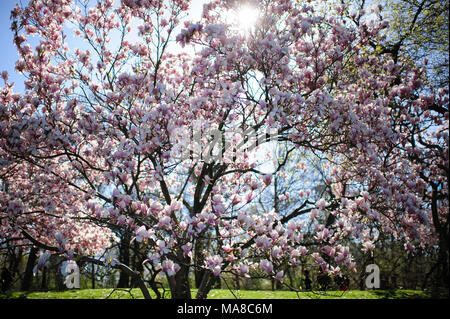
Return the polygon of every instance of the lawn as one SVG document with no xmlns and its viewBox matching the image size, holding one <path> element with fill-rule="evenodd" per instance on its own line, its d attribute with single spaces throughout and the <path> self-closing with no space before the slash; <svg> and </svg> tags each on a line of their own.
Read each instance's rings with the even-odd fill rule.
<svg viewBox="0 0 450 319">
<path fill-rule="evenodd" d="M 209 299 L 311 299 L 406 299 L 448 298 L 448 293 L 437 296 L 430 295 L 431 293 L 418 290 L 367 290 L 363 291 L 357 290 L 351 290 L 344 293 L 338 291 L 318 292 L 305 292 L 297 293 L 290 291 L 270 291 L 260 290 L 256 291 L 242 290 L 230 292 L 229 290 L 221 289 L 212 289 L 208 296 Z M 134 299 L 144 299 L 140 289 L 110 289 L 81 289 L 61 291 L 33 292 L 24 293 L 20 292 L 14 292 L 6 294 L 0 294 L 0 299 L 5 298 L 11 298 L 15 299 L 19 298 L 36 299 Z M 196 290 L 192 290 L 192 295 L 194 299 Z M 153 298 L 156 296 L 152 293 Z"/>
</svg>

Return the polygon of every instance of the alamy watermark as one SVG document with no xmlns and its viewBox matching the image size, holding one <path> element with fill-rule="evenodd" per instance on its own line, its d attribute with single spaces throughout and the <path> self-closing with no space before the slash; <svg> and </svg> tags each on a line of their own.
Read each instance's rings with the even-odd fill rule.
<svg viewBox="0 0 450 319">
<path fill-rule="evenodd" d="M 71 260 L 70 260 L 63 264 L 62 272 L 64 276 L 66 274 L 64 283 L 68 289 L 76 289 L 80 288 L 80 273 L 79 268 L 75 261 Z"/>
<path fill-rule="evenodd" d="M 250 152 L 263 143 L 278 141 L 279 133 L 277 129 L 269 128 L 264 129 L 250 126 L 244 129 L 237 127 L 228 128 L 211 126 L 209 123 L 199 120 L 194 120 L 191 126 L 181 127 L 177 127 L 170 131 L 169 137 L 172 148 L 170 154 L 172 159 L 181 160 L 189 159 L 194 160 L 199 160 L 208 163 L 224 161 L 225 162 L 233 162 L 239 157 L 243 155 L 247 152 Z"/>
<path fill-rule="evenodd" d="M 366 266 L 366 273 L 370 273 L 369 274 L 366 278 L 365 282 L 366 288 L 371 289 L 376 289 L 380 288 L 380 274 L 379 267 L 375 264 L 370 264 Z"/>
</svg>

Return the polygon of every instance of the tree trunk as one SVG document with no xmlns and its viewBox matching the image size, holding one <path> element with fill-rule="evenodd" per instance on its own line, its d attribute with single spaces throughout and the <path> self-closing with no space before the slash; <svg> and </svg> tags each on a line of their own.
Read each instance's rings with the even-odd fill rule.
<svg viewBox="0 0 450 319">
<path fill-rule="evenodd" d="M 126 233 L 122 238 L 120 245 L 119 251 L 119 261 L 123 264 L 129 266 L 130 264 L 130 236 Z M 129 273 L 121 271 L 120 274 L 119 280 L 117 286 L 117 288 L 128 288 L 130 285 L 130 278 Z"/>
<path fill-rule="evenodd" d="M 91 288 L 94 289 L 95 289 L 95 267 L 94 263 L 91 263 Z"/>
<path fill-rule="evenodd" d="M 178 261 L 180 268 L 178 272 L 174 276 L 168 277 L 172 298 L 173 299 L 191 299 L 191 293 L 189 279 L 189 266 L 190 262 L 189 257 L 184 256 L 183 251 L 180 249 L 177 253 Z"/>
<path fill-rule="evenodd" d="M 438 191 L 437 186 L 433 184 L 432 187 L 432 213 L 433 223 L 436 231 L 439 236 L 439 257 L 438 264 L 439 262 L 438 274 L 442 281 L 441 282 L 445 288 L 449 288 L 449 271 L 448 267 L 449 263 L 449 236 L 448 221 L 441 221 L 438 215 Z"/>
<path fill-rule="evenodd" d="M 154 292 L 156 294 L 156 298 L 159 299 L 162 297 L 160 292 L 158 288 L 158 286 L 156 282 L 156 277 L 158 273 L 157 271 L 153 272 L 152 271 L 149 281 L 148 281 L 151 288 Z"/>
<path fill-rule="evenodd" d="M 42 269 L 42 273 L 41 290 L 43 291 L 48 290 L 47 283 L 47 269 L 48 268 L 44 267 Z"/>
<path fill-rule="evenodd" d="M 19 268 L 22 258 L 23 251 L 21 246 L 17 250 L 17 255 L 16 253 L 16 249 L 13 249 L 13 254 L 11 254 L 10 265 L 10 269 L 9 267 L 12 276 L 13 276 L 14 278 L 15 274 L 19 273 Z"/>
<path fill-rule="evenodd" d="M 119 263 L 114 266 L 115 269 L 119 269 L 123 272 L 127 272 L 128 276 L 133 278 L 137 283 L 142 292 L 145 299 L 152 299 L 150 294 L 146 286 L 144 281 L 141 276 L 139 272 L 136 272 L 126 265 Z M 104 265 L 104 262 L 96 259 L 94 258 L 87 257 L 83 257 L 83 260 L 99 265 Z"/>
<path fill-rule="evenodd" d="M 169 280 L 172 297 L 172 299 L 191 299 L 191 294 L 188 275 L 189 269 L 189 268 L 185 266 L 181 266 L 180 270 L 173 276 L 168 278 Z"/>
<path fill-rule="evenodd" d="M 57 290 L 61 291 L 65 290 L 66 286 L 65 285 L 65 279 L 61 272 L 61 268 L 60 264 L 57 263 L 56 268 L 56 272 L 54 272 L 55 284 Z"/>
<path fill-rule="evenodd" d="M 213 284 L 216 282 L 216 278 L 213 276 L 211 276 L 211 271 L 206 270 L 202 279 L 202 281 L 197 293 L 196 298 L 197 299 L 206 299 L 208 294 L 211 289 Z"/>
<path fill-rule="evenodd" d="M 440 238 L 439 247 L 439 257 L 438 261 L 439 265 L 439 278 L 441 278 L 441 284 L 442 282 L 444 288 L 448 289 L 449 287 L 449 270 L 448 266 L 449 256 L 448 242 L 448 238 L 445 238 L 445 234 L 441 234 Z"/>
<path fill-rule="evenodd" d="M 204 263 L 204 256 L 203 252 L 204 244 L 200 239 L 196 239 L 195 241 L 194 252 L 194 264 L 197 265 L 203 265 Z M 195 286 L 198 290 L 199 289 L 201 285 L 205 275 L 205 269 L 201 268 L 197 268 L 194 270 Z"/>
<path fill-rule="evenodd" d="M 144 267 L 142 264 L 143 261 L 140 252 L 139 248 L 139 244 L 136 240 L 133 243 L 133 249 L 131 250 L 132 256 L 131 258 L 134 271 L 140 273 L 141 277 L 144 272 Z M 136 281 L 132 278 L 131 283 L 131 287 L 134 288 L 138 285 Z"/>
<path fill-rule="evenodd" d="M 37 248 L 33 247 L 30 250 L 24 275 L 21 286 L 21 290 L 24 291 L 28 291 L 30 290 L 33 277 L 33 270 L 37 257 Z"/>
</svg>

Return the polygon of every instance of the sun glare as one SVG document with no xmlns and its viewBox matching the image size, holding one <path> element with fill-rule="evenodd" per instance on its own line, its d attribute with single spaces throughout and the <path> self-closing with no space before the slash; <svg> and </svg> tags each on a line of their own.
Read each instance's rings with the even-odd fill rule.
<svg viewBox="0 0 450 319">
<path fill-rule="evenodd" d="M 237 23 L 240 28 L 247 32 L 248 31 L 255 25 L 258 19 L 258 11 L 256 8 L 246 5 L 245 5 L 238 8 L 237 13 Z"/>
</svg>

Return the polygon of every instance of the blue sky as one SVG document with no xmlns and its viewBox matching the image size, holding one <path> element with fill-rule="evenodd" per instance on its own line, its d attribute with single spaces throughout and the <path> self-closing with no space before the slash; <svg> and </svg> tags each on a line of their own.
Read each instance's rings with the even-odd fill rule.
<svg viewBox="0 0 450 319">
<path fill-rule="evenodd" d="M 0 52 L 0 71 L 6 70 L 10 77 L 10 81 L 15 82 L 17 90 L 23 90 L 23 77 L 15 72 L 14 67 L 15 61 L 19 58 L 15 47 L 13 44 L 13 34 L 10 28 L 10 13 L 13 8 L 18 1 L 16 0 L 0 0 L 0 41 L 1 45 Z"/>
</svg>

